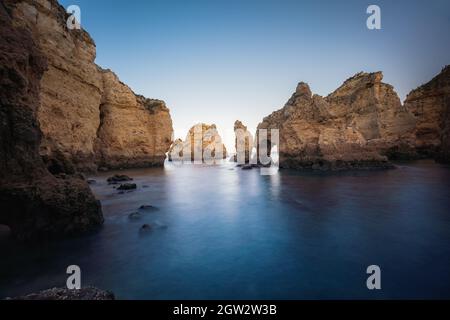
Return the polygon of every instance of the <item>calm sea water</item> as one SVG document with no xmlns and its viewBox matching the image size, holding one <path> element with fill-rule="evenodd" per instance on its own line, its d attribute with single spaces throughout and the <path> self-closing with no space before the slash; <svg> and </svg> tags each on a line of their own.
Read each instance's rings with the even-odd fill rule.
<svg viewBox="0 0 450 320">
<path fill-rule="evenodd" d="M 279 299 L 424 298 L 450 298 L 450 168 L 429 162 L 419 162 L 411 164 L 400 164 L 396 170 L 356 172 L 339 174 L 307 174 L 284 170 L 273 176 L 261 176 L 258 170 L 242 171 L 229 162 L 218 166 L 167 165 L 165 169 L 130 170 L 122 172 L 134 177 L 139 187 L 137 191 L 121 194 L 105 182 L 110 173 L 93 177 L 98 182 L 91 187 L 102 203 L 106 221 L 100 232 L 80 238 L 31 248 L 0 238 L 0 297 L 13 296 L 66 284 L 66 266 L 76 264 L 82 268 L 82 285 L 92 285 L 113 291 L 120 299 Z M 380 265 L 382 274 L 382 291 L 369 291 L 366 286 L 366 267 L 373 264 Z M 127 216 L 142 205 L 153 205 L 158 209 L 141 211 L 141 219 L 133 220 Z M 143 233 L 139 228 L 146 223 L 154 227 Z"/>
</svg>

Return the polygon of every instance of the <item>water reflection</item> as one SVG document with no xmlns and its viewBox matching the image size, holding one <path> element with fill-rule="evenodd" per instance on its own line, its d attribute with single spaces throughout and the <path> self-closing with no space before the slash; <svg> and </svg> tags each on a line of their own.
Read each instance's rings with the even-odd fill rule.
<svg viewBox="0 0 450 320">
<path fill-rule="evenodd" d="M 133 177 L 138 186 L 138 191 L 121 194 L 105 181 L 111 173 L 98 175 L 93 190 L 102 203 L 106 221 L 100 232 L 77 239 L 30 248 L 0 237 L 0 248 L 5 258 L 0 260 L 0 297 L 11 296 L 65 284 L 65 268 L 72 263 L 82 267 L 83 283 L 113 290 L 121 299 L 258 299 L 341 298 L 450 298 L 450 169 L 427 162 L 400 166 L 398 170 L 358 172 L 339 174 L 302 174 L 292 171 L 282 171 L 272 176 L 262 176 L 258 170 L 243 170 L 226 161 L 217 166 L 194 165 L 177 166 L 169 164 L 163 169 L 128 170 L 123 173 Z M 376 262 L 383 270 L 383 291 L 374 293 L 365 288 L 365 267 Z M 138 232 L 143 224 L 156 226 L 149 233 Z M 139 211 L 141 205 L 154 205 L 158 210 Z M 138 210 L 141 214 L 141 219 L 130 219 L 127 215 Z"/>
</svg>

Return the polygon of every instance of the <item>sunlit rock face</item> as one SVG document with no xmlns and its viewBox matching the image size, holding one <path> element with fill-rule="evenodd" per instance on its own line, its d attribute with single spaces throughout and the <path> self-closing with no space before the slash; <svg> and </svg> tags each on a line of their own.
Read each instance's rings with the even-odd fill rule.
<svg viewBox="0 0 450 320">
<path fill-rule="evenodd" d="M 253 142 L 253 137 L 251 133 L 247 128 L 241 121 L 237 120 L 234 125 L 235 139 L 235 144 L 236 154 L 233 158 L 234 162 L 238 162 L 240 164 L 246 164 L 250 163 L 251 158 L 252 154 Z"/>
<path fill-rule="evenodd" d="M 94 147 L 97 163 L 99 167 L 111 169 L 137 167 L 158 166 L 163 164 L 168 150 L 172 142 L 172 122 L 169 111 L 164 102 L 135 95 L 128 86 L 120 82 L 115 74 L 108 70 L 102 72 L 103 84 L 103 91 L 100 109 L 100 122 Z"/>
<path fill-rule="evenodd" d="M 94 197 L 85 180 L 80 175 L 59 173 L 51 174 L 47 169 L 39 154 L 39 148 L 42 136 L 37 118 L 40 105 L 42 78 L 48 67 L 46 56 L 42 53 L 33 36 L 35 29 L 14 19 L 17 1 L 3 0 L 0 6 L 0 75 L 1 88 L 0 93 L 0 143 L 2 155 L 0 159 L 0 223 L 9 226 L 14 237 L 24 240 L 58 237 L 72 235 L 91 230 L 102 224 L 103 220 L 100 204 Z"/>
<path fill-rule="evenodd" d="M 446 66 L 439 74 L 430 81 L 409 93 L 405 101 L 405 107 L 415 116 L 417 123 L 414 133 L 416 146 L 418 150 L 422 155 L 435 157 L 439 160 L 448 163 L 450 160 L 449 155 L 450 151 L 450 119 L 450 66 Z"/>
<path fill-rule="evenodd" d="M 58 4 L 56 0 L 16 1 L 15 8 L 11 11 L 16 24 L 28 27 L 32 32 L 33 38 L 48 61 L 48 68 L 42 77 L 40 94 L 41 104 L 38 113 L 38 117 L 43 135 L 40 152 L 45 159 L 54 159 L 56 155 L 63 156 L 74 164 L 75 168 L 84 171 L 94 171 L 100 166 L 106 168 L 116 168 L 155 165 L 162 165 L 167 151 L 171 144 L 172 124 L 169 111 L 162 102 L 148 99 L 136 95 L 109 70 L 103 70 L 95 64 L 96 50 L 95 43 L 88 33 L 83 30 L 68 30 L 66 23 L 67 15 L 63 7 Z"/>
<path fill-rule="evenodd" d="M 355 168 L 380 167 L 390 167 L 387 156 L 396 157 L 415 157 L 413 129 L 415 125 L 415 119 L 407 109 L 403 107 L 397 95 L 391 86 L 382 82 L 382 73 L 359 73 L 346 81 L 341 87 L 325 98 L 318 95 L 313 95 L 308 85 L 302 82 L 297 86 L 296 91 L 284 107 L 268 116 L 259 124 L 258 129 L 279 129 L 279 147 L 280 167 L 293 168 L 332 170 Z"/>
<path fill-rule="evenodd" d="M 202 123 L 193 126 L 189 131 L 184 141 L 177 139 L 170 149 L 169 156 L 170 161 L 195 161 L 206 162 L 225 159 L 227 156 L 227 151 L 225 145 L 224 145 L 215 125 L 209 125 Z"/>
</svg>

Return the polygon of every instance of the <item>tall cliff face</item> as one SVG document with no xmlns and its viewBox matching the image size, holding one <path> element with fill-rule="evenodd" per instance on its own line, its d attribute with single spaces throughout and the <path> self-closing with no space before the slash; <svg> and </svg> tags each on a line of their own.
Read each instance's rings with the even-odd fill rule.
<svg viewBox="0 0 450 320">
<path fill-rule="evenodd" d="M 97 157 L 96 163 L 101 167 L 111 169 L 162 165 L 172 141 L 172 123 L 168 109 L 163 101 L 152 99 L 148 99 L 142 96 L 136 96 L 129 87 L 119 81 L 116 75 L 110 71 L 102 71 L 103 93 L 100 108 L 100 125 L 97 132 L 97 137 L 94 150 Z"/>
<path fill-rule="evenodd" d="M 103 219 L 99 202 L 93 196 L 87 184 L 81 177 L 65 175 L 52 175 L 46 168 L 39 154 L 41 135 L 37 119 L 38 110 L 40 103 L 41 78 L 48 67 L 46 60 L 32 36 L 32 29 L 13 18 L 17 1 L 4 0 L 0 4 L 0 88 L 0 143 L 2 155 L 0 161 L 0 223 L 8 225 L 14 236 L 23 239 L 55 237 L 87 231 L 101 224 Z"/>
<path fill-rule="evenodd" d="M 429 82 L 409 93 L 405 101 L 405 106 L 415 117 L 417 121 L 417 125 L 414 132 L 416 147 L 424 155 L 435 157 L 445 162 L 449 162 L 449 155 L 450 151 L 449 138 L 450 125 L 449 121 L 450 111 L 450 66 L 446 66 L 438 75 Z"/>
<path fill-rule="evenodd" d="M 389 166 L 386 154 L 401 155 L 405 154 L 410 155 L 414 153 L 414 149 L 411 144 L 412 133 L 415 123 L 413 116 L 402 106 L 398 97 L 391 86 L 383 83 L 381 73 L 360 73 L 345 81 L 340 88 L 325 98 L 312 94 L 308 84 L 300 83 L 292 97 L 282 109 L 265 118 L 257 129 L 279 129 L 279 154 L 281 167 L 323 169 L 341 169 L 359 167 L 384 167 Z"/>
<path fill-rule="evenodd" d="M 41 104 L 38 115 L 43 137 L 40 151 L 45 160 L 64 157 L 73 163 L 77 169 L 84 171 L 94 171 L 100 166 L 107 168 L 117 168 L 150 165 L 162 165 L 164 160 L 163 154 L 170 148 L 172 133 L 172 123 L 168 109 L 164 107 L 156 107 L 145 99 L 136 95 L 111 72 L 103 70 L 95 64 L 96 51 L 95 44 L 87 32 L 80 30 L 68 30 L 66 23 L 67 16 L 63 7 L 55 0 L 23 0 L 17 2 L 12 14 L 16 22 L 32 30 L 33 38 L 48 61 L 48 69 L 44 74 L 41 81 Z"/>
</svg>

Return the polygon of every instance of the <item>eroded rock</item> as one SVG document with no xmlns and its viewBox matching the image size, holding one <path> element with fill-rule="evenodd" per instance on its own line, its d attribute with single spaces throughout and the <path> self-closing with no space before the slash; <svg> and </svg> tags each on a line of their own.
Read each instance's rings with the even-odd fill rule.
<svg viewBox="0 0 450 320">
<path fill-rule="evenodd" d="M 8 0 L 4 0 L 0 6 L 0 75 L 1 88 L 0 93 L 0 144 L 2 152 L 0 159 L 0 222 L 10 227 L 13 236 L 25 240 L 40 238 L 50 238 L 71 235 L 94 229 L 104 222 L 100 205 L 91 192 L 86 181 L 78 175 L 69 173 L 65 164 L 58 165 L 53 176 L 48 170 L 39 154 L 39 148 L 42 136 L 37 119 L 40 102 L 41 79 L 47 68 L 46 56 L 42 53 L 33 36 L 35 28 L 27 24 L 21 24 L 15 17 L 18 10 L 22 10 L 27 16 L 34 13 L 32 4 Z"/>
<path fill-rule="evenodd" d="M 94 287 L 87 287 L 76 290 L 70 290 L 66 288 L 54 288 L 35 293 L 30 294 L 14 298 L 11 298 L 7 300 L 115 300 L 115 297 L 113 293 L 109 291 L 105 291 Z"/>
<path fill-rule="evenodd" d="M 299 83 L 295 93 L 283 108 L 267 117 L 259 124 L 258 129 L 279 129 L 279 155 L 280 167 L 289 168 L 300 168 L 326 170 L 335 170 L 357 168 L 378 167 L 382 168 L 391 167 L 386 154 L 400 152 L 405 152 L 407 157 L 415 155 L 413 132 L 415 121 L 414 117 L 402 106 L 398 97 L 391 86 L 382 82 L 382 73 L 360 73 L 349 79 L 337 90 L 325 98 L 318 95 L 313 95 L 307 83 Z M 273 146 L 269 140 L 269 149 Z"/>
<path fill-rule="evenodd" d="M 427 157 L 433 157 L 443 162 L 450 163 L 450 143 L 449 139 L 450 125 L 450 66 L 446 66 L 439 74 L 430 81 L 409 93 L 405 101 L 405 107 L 415 116 L 417 123 L 414 131 L 416 148 L 421 155 Z"/>
<path fill-rule="evenodd" d="M 38 118 L 43 137 L 39 153 L 50 161 L 62 154 L 79 170 L 91 172 L 100 167 L 104 170 L 122 168 L 163 165 L 166 153 L 171 144 L 172 123 L 169 111 L 162 101 L 150 99 L 137 95 L 128 87 L 120 81 L 112 71 L 102 69 L 95 64 L 96 50 L 94 41 L 85 30 L 68 30 L 66 24 L 67 15 L 64 8 L 55 0 L 23 1 L 8 1 L 11 5 L 11 13 L 15 24 L 30 29 L 33 39 L 48 62 L 48 67 L 42 76 L 40 95 L 41 105 L 38 111 Z M 61 167 L 51 164 L 53 168 Z"/>
<path fill-rule="evenodd" d="M 227 151 L 225 145 L 224 145 L 215 125 L 209 125 L 201 123 L 192 127 L 189 131 L 184 142 L 179 139 L 176 140 L 169 152 L 169 159 L 172 161 L 176 160 L 193 161 L 209 161 L 225 159 L 227 155 Z"/>
</svg>

